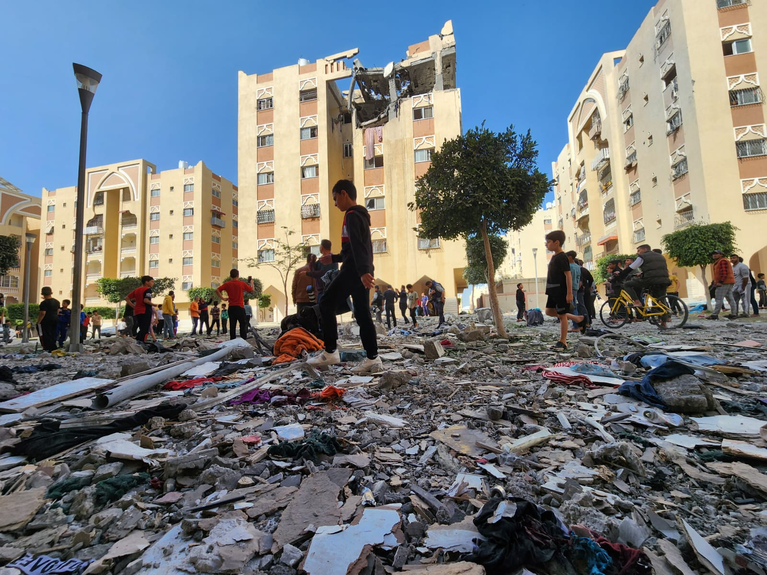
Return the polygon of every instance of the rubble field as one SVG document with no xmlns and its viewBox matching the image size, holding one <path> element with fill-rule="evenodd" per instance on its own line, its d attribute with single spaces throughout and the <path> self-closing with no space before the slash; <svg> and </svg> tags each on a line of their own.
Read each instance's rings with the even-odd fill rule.
<svg viewBox="0 0 767 575">
<path fill-rule="evenodd" d="M 377 323 L 382 373 L 356 377 L 349 369 L 364 357 L 355 323 L 340 326 L 342 364 L 317 372 L 304 362 L 313 338 L 285 346 L 277 328 L 258 330 L 265 343 L 212 337 L 184 337 L 145 347 L 125 337 L 88 341 L 82 354 L 41 353 L 32 345 L 0 349 L 0 570 L 0 575 L 72 574 L 179 575 L 195 573 L 347 575 L 410 572 L 418 574 L 659 575 L 767 573 L 767 323 L 754 318 L 706 323 L 693 316 L 685 329 L 661 331 L 646 322 L 570 335 L 569 351 L 552 352 L 560 327 L 552 321 L 533 328 L 507 317 L 508 338 L 499 338 L 484 309 L 479 314 L 454 316 L 439 330 L 435 318 L 423 318 L 415 333 L 407 325 L 387 331 Z"/>
</svg>

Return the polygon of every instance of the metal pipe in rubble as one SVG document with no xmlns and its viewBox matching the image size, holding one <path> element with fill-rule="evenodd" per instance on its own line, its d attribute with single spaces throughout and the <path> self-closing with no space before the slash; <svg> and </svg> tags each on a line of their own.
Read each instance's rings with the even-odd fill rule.
<svg viewBox="0 0 767 575">
<path fill-rule="evenodd" d="M 242 339 L 238 338 L 221 344 L 220 349 L 213 353 L 188 362 L 130 380 L 119 386 L 103 392 L 97 395 L 92 402 L 92 409 L 97 410 L 106 409 L 149 390 L 160 383 L 178 376 L 192 368 L 207 362 L 223 360 L 233 349 L 239 348 L 252 347 L 249 343 Z"/>
</svg>

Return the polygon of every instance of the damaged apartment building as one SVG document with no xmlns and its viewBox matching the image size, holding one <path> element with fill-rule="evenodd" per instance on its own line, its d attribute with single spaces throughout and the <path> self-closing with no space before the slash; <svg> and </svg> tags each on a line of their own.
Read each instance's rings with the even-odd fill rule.
<svg viewBox="0 0 767 575">
<path fill-rule="evenodd" d="M 355 48 L 311 62 L 302 58 L 297 64 L 262 74 L 239 73 L 238 174 L 241 213 L 253 220 L 242 226 L 239 260 L 254 257 L 265 263 L 278 257 L 279 242 L 285 242 L 288 230 L 290 244 L 303 243 L 318 254 L 321 239 L 329 238 L 338 252 L 343 214 L 333 206 L 332 185 L 341 178 L 353 180 L 359 193 L 358 202 L 370 210 L 377 283 L 384 286 L 411 283 L 422 293 L 426 279 L 436 279 L 448 289 L 446 311 L 457 311 L 456 295 L 467 286 L 462 274 L 466 264 L 463 243 L 418 238 L 419 216 L 407 207 L 414 199 L 416 180 L 428 170 L 432 152 L 445 141 L 461 135 L 461 96 L 456 81 L 456 51 L 452 23 L 447 21 L 440 33 L 409 47 L 404 60 L 366 69 Z M 256 272 L 279 311 L 284 309 L 285 298 L 278 272 L 264 265 Z"/>
</svg>

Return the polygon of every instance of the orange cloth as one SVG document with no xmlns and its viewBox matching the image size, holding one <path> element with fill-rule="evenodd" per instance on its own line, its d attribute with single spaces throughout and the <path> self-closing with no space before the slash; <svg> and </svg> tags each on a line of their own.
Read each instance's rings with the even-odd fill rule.
<svg viewBox="0 0 767 575">
<path fill-rule="evenodd" d="M 330 385 L 322 390 L 319 394 L 320 398 L 327 401 L 331 401 L 335 399 L 341 399 L 345 393 L 347 389 L 340 388 Z"/>
<path fill-rule="evenodd" d="M 304 352 L 318 351 L 324 349 L 324 342 L 314 336 L 302 327 L 296 327 L 285 333 L 275 342 L 274 349 L 274 355 L 278 357 L 273 361 L 273 364 L 287 363 L 301 357 Z"/>
<path fill-rule="evenodd" d="M 189 309 L 191 317 L 199 317 L 199 307 L 197 303 L 193 301 L 193 302 L 190 303 L 190 305 Z"/>
</svg>

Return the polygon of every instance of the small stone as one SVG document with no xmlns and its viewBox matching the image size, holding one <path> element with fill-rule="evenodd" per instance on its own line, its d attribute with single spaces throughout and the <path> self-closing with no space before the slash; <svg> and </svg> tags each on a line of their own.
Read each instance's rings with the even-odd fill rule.
<svg viewBox="0 0 767 575">
<path fill-rule="evenodd" d="M 104 480 L 115 477 L 119 474 L 123 467 L 123 463 L 119 462 L 115 462 L 102 465 L 98 467 L 93 477 L 93 483 L 97 483 Z"/>
<path fill-rule="evenodd" d="M 425 341 L 424 344 L 424 353 L 427 359 L 432 360 L 436 360 L 444 355 L 444 349 L 439 341 Z"/>
<path fill-rule="evenodd" d="M 197 415 L 196 412 L 190 409 L 185 409 L 179 414 L 178 419 L 181 422 L 185 422 L 190 421 L 196 419 Z"/>
<path fill-rule="evenodd" d="M 129 363 L 124 363 L 121 367 L 121 376 L 124 377 L 141 373 L 150 369 L 148 362 L 144 361 L 133 361 Z"/>
<path fill-rule="evenodd" d="M 290 544 L 286 544 L 283 548 L 282 555 L 280 559 L 280 562 L 290 567 L 294 567 L 300 562 L 303 557 L 303 553 L 297 548 Z"/>
<path fill-rule="evenodd" d="M 385 373 L 379 378 L 378 389 L 382 390 L 395 389 L 407 384 L 410 379 L 409 373 L 400 371 L 390 371 Z"/>
<path fill-rule="evenodd" d="M 502 407 L 494 405 L 488 405 L 486 408 L 486 413 L 488 417 L 491 421 L 496 421 L 500 420 L 503 416 L 504 411 Z"/>
</svg>

